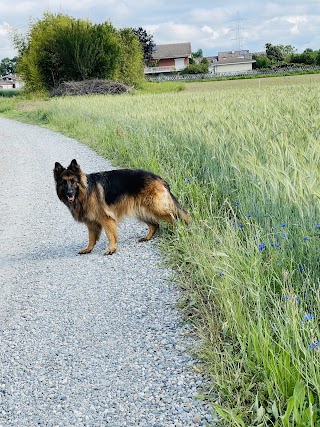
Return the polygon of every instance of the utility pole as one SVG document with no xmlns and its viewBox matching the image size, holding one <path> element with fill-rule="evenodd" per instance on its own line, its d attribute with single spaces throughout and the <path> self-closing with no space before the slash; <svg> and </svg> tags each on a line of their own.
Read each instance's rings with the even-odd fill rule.
<svg viewBox="0 0 320 427">
<path fill-rule="evenodd" d="M 231 40 L 235 40 L 236 42 L 236 50 L 240 51 L 241 49 L 242 51 L 242 42 L 245 38 L 242 32 L 242 31 L 246 28 L 241 25 L 241 21 L 245 20 L 244 19 L 239 17 L 239 13 L 237 11 L 237 18 L 236 18 L 230 21 L 235 21 L 236 25 L 234 29 L 233 30 L 235 33 L 235 37 Z"/>
</svg>

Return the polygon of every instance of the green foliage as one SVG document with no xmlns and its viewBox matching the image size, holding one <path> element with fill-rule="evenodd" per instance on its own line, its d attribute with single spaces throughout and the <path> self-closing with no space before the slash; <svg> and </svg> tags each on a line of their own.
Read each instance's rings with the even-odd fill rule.
<svg viewBox="0 0 320 427">
<path fill-rule="evenodd" d="M 140 53 L 136 38 L 130 36 L 129 32 L 116 30 L 110 22 L 94 25 L 86 20 L 75 19 L 61 13 L 57 14 L 45 13 L 44 17 L 31 25 L 27 39 L 23 41 L 16 36 L 15 42 L 16 47 L 20 49 L 19 70 L 23 77 L 26 85 L 26 89 L 30 91 L 49 90 L 56 87 L 63 81 L 91 79 L 92 78 L 117 79 L 134 84 L 140 81 L 143 75 L 142 66 L 142 57 Z"/>
<path fill-rule="evenodd" d="M 257 62 L 254 64 L 253 63 L 254 68 L 259 68 L 257 69 L 263 68 L 263 69 L 267 68 L 271 68 L 272 64 L 272 60 L 267 57 L 268 56 L 262 55 L 264 56 L 259 56 L 253 55 L 253 59 Z"/>
<path fill-rule="evenodd" d="M 180 74 L 206 74 L 210 71 L 208 70 L 209 64 L 207 60 L 203 60 L 200 64 L 196 63 L 191 64 L 180 72 Z"/>
<path fill-rule="evenodd" d="M 133 32 L 139 40 L 143 53 L 144 64 L 147 66 L 153 66 L 154 64 L 153 53 L 156 49 L 156 45 L 153 40 L 153 35 L 149 34 L 146 30 L 141 27 L 137 28 L 132 29 Z"/>
<path fill-rule="evenodd" d="M 296 63 L 310 65 L 316 64 L 317 56 L 317 52 L 311 51 L 313 50 L 307 49 L 309 50 L 305 50 L 302 54 L 298 54 L 296 53 L 291 55 L 289 60 L 291 61 L 289 62 Z"/>
<path fill-rule="evenodd" d="M 203 51 L 202 49 L 198 49 L 196 52 L 192 52 L 192 57 L 195 58 L 203 58 Z"/>
<path fill-rule="evenodd" d="M 119 76 L 123 82 L 129 85 L 136 85 L 142 82 L 143 78 L 143 55 L 140 43 L 136 36 L 130 28 L 120 30 L 121 44 L 122 49 L 121 56 L 120 66 L 119 71 Z"/>
<path fill-rule="evenodd" d="M 284 60 L 285 55 L 283 51 L 279 45 L 272 45 L 271 43 L 267 43 L 265 44 L 266 52 L 266 56 L 272 61 L 276 62 L 280 62 Z"/>
<path fill-rule="evenodd" d="M 10 98 L 11 97 L 15 97 L 21 95 L 21 91 L 18 89 L 14 89 L 7 90 L 4 89 L 0 90 L 0 97 Z"/>
<path fill-rule="evenodd" d="M 0 63 L 0 76 L 2 75 L 13 74 L 16 72 L 17 66 L 17 57 L 10 59 L 7 57 L 5 58 L 3 58 Z"/>
</svg>

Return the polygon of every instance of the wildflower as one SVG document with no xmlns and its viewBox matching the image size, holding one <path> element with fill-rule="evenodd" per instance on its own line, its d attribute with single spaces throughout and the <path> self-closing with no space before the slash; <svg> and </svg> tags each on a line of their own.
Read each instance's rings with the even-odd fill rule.
<svg viewBox="0 0 320 427">
<path fill-rule="evenodd" d="M 319 348 L 319 341 L 317 340 L 313 340 L 313 342 L 307 346 L 309 347 L 307 348 L 312 349 Z"/>
<path fill-rule="evenodd" d="M 273 242 L 272 241 L 269 243 L 271 247 L 274 247 L 275 246 Z"/>
<path fill-rule="evenodd" d="M 283 228 L 285 228 L 287 224 L 286 223 L 282 223 L 281 226 Z"/>
<path fill-rule="evenodd" d="M 308 237 L 303 237 L 303 240 L 304 242 L 308 240 Z"/>
<path fill-rule="evenodd" d="M 278 250 L 282 249 L 281 248 L 281 247 L 278 243 L 276 246 L 277 251 Z"/>
<path fill-rule="evenodd" d="M 232 224 L 233 227 L 236 227 L 237 225 L 236 221 L 235 223 L 234 221 Z"/>
<path fill-rule="evenodd" d="M 247 218 L 251 218 L 253 216 L 251 214 L 247 214 Z"/>
<path fill-rule="evenodd" d="M 186 178 L 185 181 L 187 183 L 188 183 L 192 180 L 190 178 Z"/>
<path fill-rule="evenodd" d="M 298 269 L 301 273 L 303 270 L 303 266 L 300 264 L 298 264 Z"/>
<path fill-rule="evenodd" d="M 320 224 L 317 224 L 316 227 L 318 229 L 320 229 Z"/>
<path fill-rule="evenodd" d="M 244 227 L 243 223 L 242 225 L 241 223 L 239 226 L 239 229 L 243 229 Z"/>
<path fill-rule="evenodd" d="M 266 247 L 267 246 L 263 243 L 260 243 L 258 247 L 258 250 L 261 251 L 265 249 Z"/>
<path fill-rule="evenodd" d="M 236 202 L 236 206 L 238 207 L 242 204 L 240 202 Z"/>
<path fill-rule="evenodd" d="M 303 320 L 310 320 L 314 319 L 314 314 L 310 313 L 307 313 L 303 316 Z"/>
<path fill-rule="evenodd" d="M 224 276 L 224 274 L 225 273 L 221 272 L 219 274 L 220 277 Z"/>
<path fill-rule="evenodd" d="M 289 293 L 291 294 L 286 295 L 286 294 L 283 295 L 283 299 L 292 302 L 290 303 L 294 303 L 299 304 L 300 300 L 298 296 L 295 294 Z"/>
</svg>

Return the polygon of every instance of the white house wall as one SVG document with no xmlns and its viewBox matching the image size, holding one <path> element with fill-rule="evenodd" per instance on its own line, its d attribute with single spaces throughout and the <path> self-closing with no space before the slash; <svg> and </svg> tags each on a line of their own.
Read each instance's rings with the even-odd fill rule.
<svg viewBox="0 0 320 427">
<path fill-rule="evenodd" d="M 229 64 L 221 65 L 215 64 L 214 67 L 214 73 L 228 73 L 246 71 L 251 71 L 252 69 L 252 63 L 236 63 L 234 64 Z"/>
</svg>

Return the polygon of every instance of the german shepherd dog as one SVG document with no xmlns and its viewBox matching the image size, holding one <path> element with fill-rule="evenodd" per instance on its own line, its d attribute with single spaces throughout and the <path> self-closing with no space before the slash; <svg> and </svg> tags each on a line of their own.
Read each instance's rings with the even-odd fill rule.
<svg viewBox="0 0 320 427">
<path fill-rule="evenodd" d="M 89 236 L 89 244 L 78 253 L 85 254 L 91 252 L 99 238 L 103 227 L 110 245 L 104 254 L 110 255 L 116 252 L 117 246 L 117 224 L 124 216 L 133 216 L 147 224 L 149 228 L 147 235 L 139 241 L 147 241 L 151 239 L 159 228 L 159 222 L 163 220 L 172 224 L 177 217 L 184 220 L 186 224 L 190 224 L 190 214 L 184 210 L 171 192 L 168 184 L 160 177 L 150 172 L 142 170 L 121 169 L 88 174 L 84 173 L 75 159 L 66 168 L 56 161 L 54 171 L 54 177 L 56 185 L 56 191 L 59 198 L 69 209 L 75 220 L 86 224 Z"/>
</svg>

